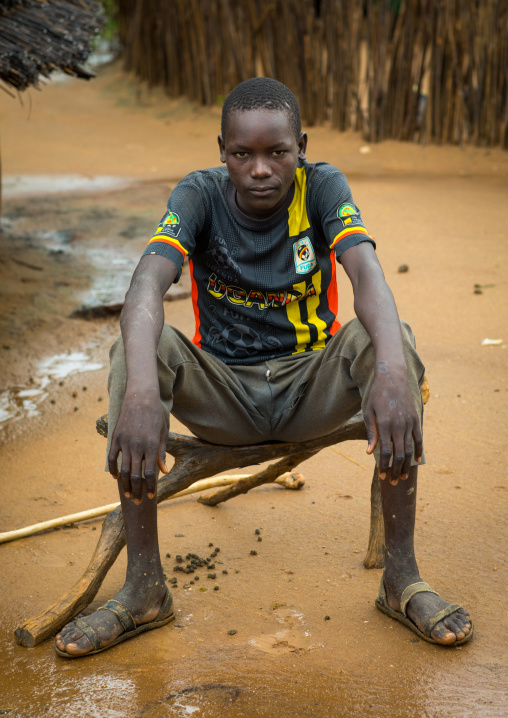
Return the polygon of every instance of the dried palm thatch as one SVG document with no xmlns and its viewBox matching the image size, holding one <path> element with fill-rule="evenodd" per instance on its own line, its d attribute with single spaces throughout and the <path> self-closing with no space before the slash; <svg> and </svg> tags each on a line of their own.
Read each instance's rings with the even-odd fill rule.
<svg viewBox="0 0 508 718">
<path fill-rule="evenodd" d="M 91 52 L 93 39 L 105 22 L 100 3 L 89 0 L 0 0 L 0 87 L 8 86 L 18 90 L 24 90 L 30 86 L 38 87 L 40 76 L 48 77 L 52 71 L 59 70 L 84 79 L 94 78 L 94 73 L 82 66 Z"/>
<path fill-rule="evenodd" d="M 361 130 L 367 140 L 374 142 L 390 138 L 423 142 L 508 146 L 508 0 L 321 0 L 136 0 L 118 0 L 120 38 L 123 44 L 125 67 L 152 85 L 163 85 L 171 96 L 184 95 L 206 106 L 218 102 L 238 83 L 254 75 L 274 77 L 288 85 L 297 96 L 306 125 L 329 120 L 334 128 Z"/>
</svg>

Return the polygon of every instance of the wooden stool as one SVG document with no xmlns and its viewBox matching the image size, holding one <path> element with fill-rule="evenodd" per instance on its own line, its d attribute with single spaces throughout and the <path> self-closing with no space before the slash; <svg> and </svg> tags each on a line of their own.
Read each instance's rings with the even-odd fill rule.
<svg viewBox="0 0 508 718">
<path fill-rule="evenodd" d="M 242 468 L 274 459 L 280 459 L 261 471 L 198 499 L 202 503 L 212 506 L 244 493 L 257 486 L 272 482 L 324 448 L 347 440 L 366 439 L 366 430 L 362 414 L 360 412 L 329 435 L 303 442 L 275 442 L 244 446 L 221 446 L 208 443 L 192 437 L 172 433 L 168 434 L 166 449 L 176 460 L 168 474 L 158 480 L 157 497 L 158 503 L 188 487 L 197 481 L 220 473 L 232 468 Z M 53 636 L 68 622 L 91 603 L 99 589 L 107 573 L 125 544 L 125 536 L 122 511 L 120 506 L 109 513 L 104 520 L 98 543 L 87 569 L 79 581 L 58 601 L 36 616 L 27 620 L 15 630 L 16 641 L 22 645 L 32 647 Z M 371 515 L 370 532 L 367 550 L 363 563 L 366 568 L 383 568 L 385 547 L 379 478 L 375 468 L 371 488 Z M 107 415 L 97 420 L 97 431 L 107 438 L 108 426 Z M 426 379 L 421 387 L 424 404 L 430 398 Z"/>
</svg>

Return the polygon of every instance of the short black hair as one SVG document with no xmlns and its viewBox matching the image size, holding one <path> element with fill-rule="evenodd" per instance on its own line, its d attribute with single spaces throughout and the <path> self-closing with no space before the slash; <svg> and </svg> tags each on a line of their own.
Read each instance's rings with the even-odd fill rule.
<svg viewBox="0 0 508 718">
<path fill-rule="evenodd" d="M 299 104 L 295 96 L 289 88 L 282 83 L 271 78 L 261 77 L 247 79 L 232 90 L 225 99 L 222 111 L 221 132 L 224 139 L 227 130 L 228 122 L 231 113 L 259 109 L 263 109 L 283 111 L 287 114 L 291 128 L 295 133 L 298 140 L 301 133 L 301 120 Z"/>
</svg>

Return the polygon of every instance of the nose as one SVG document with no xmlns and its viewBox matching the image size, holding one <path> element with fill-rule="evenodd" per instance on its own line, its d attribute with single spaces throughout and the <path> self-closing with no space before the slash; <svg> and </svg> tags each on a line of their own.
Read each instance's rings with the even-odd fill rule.
<svg viewBox="0 0 508 718">
<path fill-rule="evenodd" d="M 266 178 L 271 176 L 272 172 L 269 164 L 266 158 L 262 156 L 254 156 L 253 161 L 251 167 L 251 176 L 254 178 Z"/>
</svg>

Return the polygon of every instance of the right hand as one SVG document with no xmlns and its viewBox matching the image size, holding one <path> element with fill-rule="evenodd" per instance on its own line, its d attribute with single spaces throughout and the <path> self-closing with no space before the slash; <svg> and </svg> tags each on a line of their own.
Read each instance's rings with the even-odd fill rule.
<svg viewBox="0 0 508 718">
<path fill-rule="evenodd" d="M 113 477 L 118 480 L 125 497 L 133 499 L 134 503 L 141 504 L 143 493 L 143 481 L 146 481 L 146 492 L 149 499 L 153 499 L 156 495 L 157 469 L 164 473 L 168 471 L 165 464 L 166 444 L 168 429 L 158 390 L 151 393 L 143 392 L 125 396 L 112 439 L 108 459 L 108 468 Z M 121 468 L 119 472 L 117 461 L 120 451 L 122 455 Z"/>
</svg>

